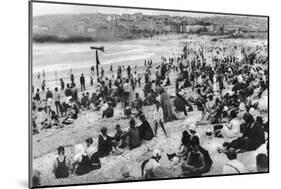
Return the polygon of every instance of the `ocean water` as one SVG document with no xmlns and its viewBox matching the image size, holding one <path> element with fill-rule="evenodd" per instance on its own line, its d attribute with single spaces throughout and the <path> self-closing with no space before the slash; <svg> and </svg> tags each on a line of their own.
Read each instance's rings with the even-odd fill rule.
<svg viewBox="0 0 281 189">
<path fill-rule="evenodd" d="M 145 59 L 151 59 L 155 62 L 160 62 L 160 57 L 165 55 L 169 56 L 173 52 L 180 51 L 180 45 L 176 39 L 150 39 L 148 40 L 135 40 L 115 42 L 80 43 L 70 43 L 66 44 L 58 43 L 33 43 L 33 57 L 32 61 L 33 81 L 34 85 L 40 85 L 43 79 L 43 71 L 45 74 L 45 79 L 47 83 L 58 83 L 59 78 L 69 79 L 71 71 L 78 78 L 82 72 L 85 75 L 90 75 L 90 67 L 96 64 L 96 59 L 95 50 L 91 50 L 89 46 L 104 46 L 106 52 L 98 52 L 99 58 L 101 65 L 107 72 L 109 69 L 109 65 L 113 65 L 113 69 L 116 70 L 118 65 L 132 65 L 130 66 L 139 65 L 143 65 Z M 38 79 L 38 75 L 40 75 L 40 79 Z"/>
</svg>

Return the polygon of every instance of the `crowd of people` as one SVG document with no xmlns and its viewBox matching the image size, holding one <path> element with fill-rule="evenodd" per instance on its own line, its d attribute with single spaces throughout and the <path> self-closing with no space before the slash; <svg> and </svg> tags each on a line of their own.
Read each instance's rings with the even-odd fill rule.
<svg viewBox="0 0 281 189">
<path fill-rule="evenodd" d="M 144 61 L 143 72 L 138 67 L 124 66 L 119 66 L 116 71 L 116 78 L 112 65 L 107 76 L 103 68 L 94 87 L 94 67 L 91 68 L 90 85 L 86 86 L 85 77 L 82 72 L 80 79 L 80 89 L 76 87 L 74 75 L 70 76 L 70 82 L 65 85 L 64 80 L 60 79 L 61 88 L 55 87 L 53 92 L 44 82 L 42 86 L 34 91 L 33 104 L 33 133 L 38 134 L 41 130 L 55 127 L 59 129 L 75 122 L 84 110 L 99 112 L 102 119 L 115 117 L 117 108 L 122 109 L 122 118 L 128 120 L 128 127 L 125 131 L 117 124 L 115 134 L 111 136 L 107 133 L 107 128 L 103 126 L 98 136 L 97 144 L 93 145 L 93 138 L 85 139 L 85 145 L 75 145 L 75 156 L 71 159 L 65 156 L 65 149 L 61 145 L 58 149 L 58 158 L 54 160 L 53 172 L 56 178 L 65 178 L 72 174 L 81 175 L 102 167 L 99 159 L 114 154 L 118 155 L 121 150 L 132 150 L 141 146 L 143 141 L 150 141 L 159 134 L 158 127 L 160 126 L 165 136 L 172 135 L 165 127 L 168 122 L 181 119 L 185 120 L 190 118 L 188 112 L 198 111 L 202 113 L 198 122 L 186 124 L 187 130 L 183 131 L 179 149 L 174 153 L 166 155 L 171 162 L 171 166 L 164 166 L 159 163 L 163 152 L 156 149 L 152 152 L 151 157 L 141 163 L 142 174 L 141 179 L 146 179 L 199 176 L 210 171 L 213 161 L 208 151 L 201 146 L 202 138 L 211 136 L 225 139 L 223 145 L 218 147 L 217 153 L 225 153 L 228 161 L 222 168 L 222 174 L 237 174 L 249 172 L 237 158 L 237 154 L 257 150 L 263 145 L 268 146 L 268 121 L 266 116 L 268 112 L 268 86 L 269 88 L 267 45 L 258 45 L 254 47 L 249 47 L 241 45 L 217 43 L 218 42 L 182 41 L 182 50 L 177 56 L 161 57 L 161 63 L 155 63 L 150 59 Z M 267 172 L 268 168 L 268 154 L 261 153 L 256 156 L 257 164 L 257 171 Z M 152 123 L 147 118 L 147 114 L 144 110 L 145 106 L 153 106 Z M 127 169 L 123 168 L 125 173 L 123 180 L 133 180 Z M 200 135 L 197 130 L 207 127 L 205 135 Z M 141 121 L 139 125 L 135 124 L 137 120 Z"/>
</svg>

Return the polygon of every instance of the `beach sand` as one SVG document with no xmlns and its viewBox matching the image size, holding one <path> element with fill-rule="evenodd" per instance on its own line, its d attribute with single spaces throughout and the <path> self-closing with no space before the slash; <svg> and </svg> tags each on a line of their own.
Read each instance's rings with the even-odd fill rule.
<svg viewBox="0 0 281 189">
<path fill-rule="evenodd" d="M 116 181 L 120 178 L 120 168 L 125 165 L 129 168 L 131 175 L 137 178 L 141 178 L 140 164 L 137 160 L 149 149 L 162 149 L 162 155 L 161 164 L 168 167 L 169 163 L 165 154 L 174 152 L 179 148 L 182 132 L 187 129 L 186 124 L 200 120 L 201 113 L 196 111 L 189 112 L 187 120 L 180 120 L 168 122 L 165 126 L 169 137 L 165 137 L 163 132 L 159 127 L 157 136 L 150 141 L 144 142 L 140 147 L 133 150 L 126 150 L 120 155 L 111 155 L 101 159 L 102 167 L 101 169 L 93 171 L 88 174 L 81 176 L 74 176 L 64 179 L 55 179 L 51 171 L 53 162 L 56 156 L 58 146 L 63 145 L 66 149 L 66 155 L 71 158 L 74 154 L 74 144 L 83 143 L 86 138 L 93 137 L 94 142 L 97 146 L 97 140 L 99 129 L 105 125 L 108 129 L 108 134 L 113 136 L 115 129 L 115 125 L 119 123 L 122 129 L 127 129 L 129 126 L 129 119 L 120 119 L 115 117 L 104 119 L 99 119 L 97 112 L 83 111 L 78 117 L 72 125 L 68 125 L 61 129 L 53 129 L 43 130 L 38 134 L 33 136 L 33 151 L 32 155 L 33 159 L 33 169 L 39 170 L 42 174 L 42 185 L 59 185 L 66 184 L 89 183 L 94 183 Z M 211 157 L 214 162 L 210 172 L 205 175 L 217 175 L 222 174 L 222 167 L 227 160 L 226 155 L 217 153 L 217 147 L 220 147 L 225 140 L 218 138 L 208 139 L 204 134 L 206 130 L 210 125 L 203 125 L 198 127 L 198 131 L 201 135 L 202 146 L 209 151 Z M 244 164 L 249 171 L 255 171 L 255 152 L 247 152 L 238 155 L 238 159 Z M 151 126 L 153 122 L 151 113 L 153 108 L 152 106 L 144 106 L 144 112 Z M 174 91 L 174 83 L 176 75 L 171 73 L 171 79 L 172 85 L 166 89 L 170 95 Z M 144 72 L 143 59 L 140 64 L 137 60 L 135 63 L 130 62 L 130 65 L 138 64 L 138 72 Z M 175 43 L 175 46 L 169 48 L 176 50 L 180 45 Z M 264 41 L 253 41 L 253 46 Z M 239 40 L 231 41 L 236 44 L 243 43 Z M 109 70 L 110 64 L 104 66 L 105 70 Z M 88 89 L 89 93 L 94 90 L 94 86 Z M 136 89 L 142 96 L 141 87 Z M 158 60 L 161 55 L 161 50 L 158 50 Z M 49 86 L 57 85 L 58 84 L 50 82 Z M 194 94 L 190 91 L 187 97 Z M 113 64 L 116 70 L 118 64 Z M 196 40 L 195 37 L 189 40 Z M 262 151 L 266 150 L 263 146 Z M 85 72 L 86 77 L 89 75 Z M 210 38 L 205 39 L 210 41 Z M 229 41 L 224 42 L 229 44 Z M 82 70 L 76 71 L 78 73 Z"/>
</svg>

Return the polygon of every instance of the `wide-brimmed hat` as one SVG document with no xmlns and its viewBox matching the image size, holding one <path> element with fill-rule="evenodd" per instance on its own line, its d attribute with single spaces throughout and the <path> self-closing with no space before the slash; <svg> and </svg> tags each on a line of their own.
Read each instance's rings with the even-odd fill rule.
<svg viewBox="0 0 281 189">
<path fill-rule="evenodd" d="M 74 146 L 75 156 L 74 155 L 73 159 L 76 163 L 77 161 L 80 162 L 82 161 L 82 156 L 85 155 L 85 149 L 83 145 L 82 144 L 78 144 Z"/>
</svg>

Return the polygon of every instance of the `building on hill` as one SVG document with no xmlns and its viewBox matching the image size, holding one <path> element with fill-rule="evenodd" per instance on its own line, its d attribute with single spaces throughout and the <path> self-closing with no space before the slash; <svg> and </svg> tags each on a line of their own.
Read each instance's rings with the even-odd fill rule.
<svg viewBox="0 0 281 189">
<path fill-rule="evenodd" d="M 45 33 L 49 31 L 50 29 L 51 28 L 47 25 L 33 25 L 33 32 L 39 34 Z"/>
<path fill-rule="evenodd" d="M 170 22 L 170 23 L 165 25 L 164 27 L 164 31 L 174 33 L 180 33 L 181 31 L 181 25 L 177 23 L 174 23 Z"/>
</svg>

